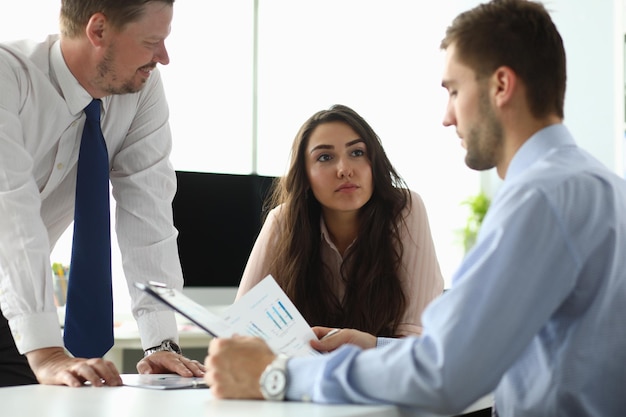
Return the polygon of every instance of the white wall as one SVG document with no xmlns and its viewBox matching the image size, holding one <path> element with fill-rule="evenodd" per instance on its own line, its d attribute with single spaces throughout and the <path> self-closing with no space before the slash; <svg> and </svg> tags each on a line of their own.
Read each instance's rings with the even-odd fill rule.
<svg viewBox="0 0 626 417">
<path fill-rule="evenodd" d="M 565 123 L 573 133 L 579 145 L 589 151 L 606 165 L 620 175 L 626 176 L 625 160 L 626 162 L 624 107 L 624 34 L 626 26 L 626 0 L 548 0 L 543 3 L 551 12 L 553 19 L 563 38 L 567 56 L 567 71 L 568 77 L 565 104 Z M 493 172 L 483 177 L 483 185 L 487 188 L 497 188 L 499 180 Z"/>
<path fill-rule="evenodd" d="M 562 34 L 567 54 L 568 81 L 566 94 L 565 121 L 574 133 L 579 145 L 589 150 L 605 164 L 617 172 L 623 173 L 623 161 L 622 149 L 624 130 L 624 63 L 623 58 L 624 38 L 623 7 L 625 3 L 621 0 L 560 0 L 547 2 L 554 11 L 553 16 L 556 24 Z"/>
<path fill-rule="evenodd" d="M 415 0 L 259 0 L 258 66 L 254 67 L 254 0 L 187 0 L 176 2 L 171 36 L 167 43 L 172 63 L 162 69 L 170 106 L 174 145 L 172 161 L 176 169 L 279 175 L 285 170 L 290 143 L 301 123 L 315 111 L 335 103 L 349 104 L 369 121 L 381 137 L 391 159 L 408 183 L 424 197 L 444 276 L 448 280 L 463 256 L 456 233 L 463 225 L 466 213 L 459 202 L 478 191 L 481 183 L 497 185 L 492 173 L 481 176 L 463 166 L 464 153 L 453 130 L 441 127 L 446 95 L 440 84 L 441 54 L 438 48 L 446 26 L 457 13 L 479 3 L 475 0 L 444 0 L 424 6 Z M 623 0 L 547 0 L 547 4 L 563 36 L 568 58 L 568 88 L 566 98 L 566 121 L 581 145 L 617 172 L 623 172 Z M 48 0 L 22 0 L 0 15 L 0 40 L 27 37 L 39 38 L 56 30 L 59 3 Z M 127 309 L 128 299 L 118 248 L 113 248 L 116 309 Z M 61 238 L 51 260 L 69 263 L 71 231 Z M 258 144 L 258 160 L 252 150 L 253 142 Z"/>
<path fill-rule="evenodd" d="M 438 47 L 447 25 L 457 13 L 479 3 L 475 0 L 445 0 L 429 5 L 429 11 L 413 0 L 319 0 L 313 3 L 289 0 L 260 1 L 259 20 L 258 70 L 247 77 L 240 77 L 240 68 L 254 63 L 250 60 L 251 14 L 241 12 L 241 2 L 224 1 L 207 4 L 194 2 L 178 3 L 175 20 L 190 12 L 199 13 L 211 31 L 200 46 L 202 54 L 193 58 L 195 64 L 206 69 L 209 81 L 205 92 L 223 97 L 223 107 L 211 109 L 212 120 L 205 136 L 198 138 L 195 119 L 187 116 L 184 106 L 172 108 L 172 127 L 175 134 L 174 165 L 182 169 L 215 170 L 246 173 L 256 168 L 260 174 L 281 175 L 286 165 L 291 141 L 302 122 L 313 112 L 337 102 L 348 104 L 364 115 L 381 137 L 391 159 L 410 186 L 419 192 L 425 201 L 444 275 L 448 280 L 462 258 L 456 231 L 462 227 L 466 213 L 460 202 L 483 186 L 497 186 L 498 181 L 491 172 L 483 178 L 463 165 L 464 151 L 460 148 L 454 131 L 441 125 L 446 96 L 440 85 L 441 54 Z M 546 4 L 563 36 L 568 57 L 568 84 L 565 113 L 567 123 L 581 144 L 617 172 L 621 172 L 623 98 L 620 93 L 623 84 L 622 43 L 621 0 L 548 0 Z M 258 165 L 229 166 L 225 155 L 232 147 L 248 148 L 255 139 L 258 143 Z M 169 85 L 177 82 L 179 94 L 197 88 L 198 79 L 175 80 L 179 70 L 174 58 L 171 65 L 162 70 Z M 184 45 L 193 45 L 195 33 L 174 28 L 170 49 L 182 53 Z M 259 78 L 254 101 L 246 91 L 255 74 Z M 193 149 L 201 156 L 192 163 L 184 148 Z M 228 71 L 238 71 L 237 80 L 242 82 L 229 82 Z M 210 81 L 216 70 L 221 83 Z M 244 129 L 256 117 L 259 124 Z M 233 40 L 235 47 L 224 47 Z M 240 117 L 234 124 L 232 116 Z"/>
</svg>

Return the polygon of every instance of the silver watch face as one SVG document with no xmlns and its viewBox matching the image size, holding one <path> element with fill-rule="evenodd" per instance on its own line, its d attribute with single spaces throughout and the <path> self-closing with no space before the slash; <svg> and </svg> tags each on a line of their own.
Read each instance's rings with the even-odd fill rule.
<svg viewBox="0 0 626 417">
<path fill-rule="evenodd" d="M 275 397 L 280 395 L 284 392 L 286 385 L 286 376 L 283 370 L 276 369 L 271 369 L 267 374 L 264 380 L 264 388 L 268 396 Z"/>
<path fill-rule="evenodd" d="M 181 350 L 179 346 L 174 342 L 170 340 L 166 340 L 165 342 L 164 340 L 163 346 L 164 350 L 166 350 L 177 353 L 181 354 Z"/>
</svg>

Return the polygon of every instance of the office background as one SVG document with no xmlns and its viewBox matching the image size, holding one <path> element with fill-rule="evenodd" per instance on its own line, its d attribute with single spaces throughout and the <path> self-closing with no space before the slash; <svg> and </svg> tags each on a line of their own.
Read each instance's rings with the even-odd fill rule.
<svg viewBox="0 0 626 417">
<path fill-rule="evenodd" d="M 464 167 L 464 152 L 453 129 L 441 126 L 447 95 L 440 85 L 443 57 L 438 45 L 448 23 L 458 13 L 481 2 L 476 0 L 444 0 L 428 4 L 413 0 L 179 0 L 175 3 L 171 37 L 166 42 L 172 63 L 161 69 L 170 106 L 174 146 L 171 160 L 176 169 L 243 174 L 282 175 L 287 165 L 291 141 L 302 122 L 316 111 L 336 103 L 348 104 L 363 115 L 379 134 L 390 158 L 410 186 L 422 195 L 428 211 L 435 243 L 447 286 L 464 253 L 458 234 L 469 212 L 460 202 L 482 189 L 492 194 L 499 181 L 493 172 L 480 174 Z M 568 84 L 566 96 L 565 121 L 581 145 L 618 173 L 624 174 L 624 0 L 545 0 L 563 37 L 568 57 Z M 57 31 L 59 0 L 22 0 L 0 15 L 0 40 L 39 38 Z M 115 310 L 127 310 L 129 302 L 118 249 L 113 247 Z M 70 263 L 71 227 L 58 243 L 52 255 L 52 262 Z"/>
</svg>

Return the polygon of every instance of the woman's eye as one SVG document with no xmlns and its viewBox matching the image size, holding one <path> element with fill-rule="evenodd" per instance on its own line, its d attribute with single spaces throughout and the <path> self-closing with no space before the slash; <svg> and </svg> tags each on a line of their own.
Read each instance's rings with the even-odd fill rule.
<svg viewBox="0 0 626 417">
<path fill-rule="evenodd" d="M 356 156 L 356 157 L 360 156 L 364 156 L 365 155 L 365 151 L 361 149 L 356 149 L 351 152 L 352 156 Z"/>
<path fill-rule="evenodd" d="M 331 158 L 331 156 L 327 154 L 322 154 L 318 156 L 317 161 L 321 162 L 325 162 L 330 160 Z"/>
</svg>

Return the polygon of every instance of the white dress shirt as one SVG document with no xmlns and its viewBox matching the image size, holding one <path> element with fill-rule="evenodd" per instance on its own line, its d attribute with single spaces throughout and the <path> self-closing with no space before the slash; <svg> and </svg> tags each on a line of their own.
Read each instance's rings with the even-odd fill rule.
<svg viewBox="0 0 626 417">
<path fill-rule="evenodd" d="M 78 152 L 85 118 L 82 110 L 92 99 L 70 72 L 63 59 L 58 36 L 52 35 L 43 42 L 19 41 L 0 45 L 0 200 L 0 306 L 10 325 L 18 350 L 22 353 L 49 346 L 63 346 L 57 314 L 53 299 L 50 253 L 57 240 L 73 220 Z M 112 191 L 117 204 L 116 228 L 125 276 L 128 280 L 133 312 L 136 318 L 144 348 L 157 345 L 165 338 L 177 339 L 175 318 L 171 311 L 134 288 L 132 283 L 158 279 L 176 288 L 182 288 L 182 276 L 176 245 L 177 234 L 172 222 L 171 202 L 176 188 L 175 174 L 169 160 L 171 137 L 168 121 L 169 113 L 159 73 L 154 70 L 141 92 L 103 97 L 102 128 L 109 154 Z"/>
<path fill-rule="evenodd" d="M 353 346 L 345 346 L 330 354 L 314 358 L 293 358 L 288 361 L 290 399 L 308 398 L 320 402 L 394 403 L 413 407 L 423 413 L 457 414 L 483 396 L 495 390 L 496 408 L 500 417 L 561 416 L 624 416 L 626 404 L 626 183 L 577 146 L 565 126 L 558 124 L 539 131 L 518 150 L 484 220 L 476 244 L 453 277 L 452 288 L 428 306 L 422 318 L 424 329 L 422 336 L 396 340 L 384 347 L 362 351 Z"/>
</svg>

